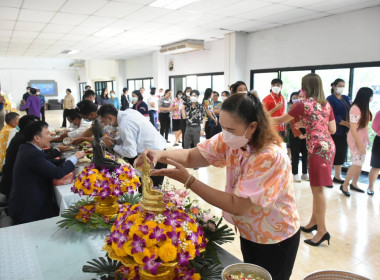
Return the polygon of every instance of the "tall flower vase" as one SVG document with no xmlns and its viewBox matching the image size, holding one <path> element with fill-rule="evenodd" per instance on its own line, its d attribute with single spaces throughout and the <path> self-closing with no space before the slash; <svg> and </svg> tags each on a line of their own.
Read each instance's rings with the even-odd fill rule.
<svg viewBox="0 0 380 280">
<path fill-rule="evenodd" d="M 163 263 L 158 269 L 158 271 L 156 275 L 151 274 L 149 270 L 145 270 L 140 268 L 139 272 L 140 280 L 174 280 L 175 276 L 175 270 L 174 268 L 177 263 L 178 262 L 172 262 L 170 263 Z"/>
<path fill-rule="evenodd" d="M 119 209 L 119 206 L 117 202 L 118 198 L 117 196 L 110 196 L 103 199 L 99 196 L 95 196 L 94 198 L 95 204 L 95 213 L 96 213 L 105 217 L 111 219 L 116 217 Z"/>
</svg>

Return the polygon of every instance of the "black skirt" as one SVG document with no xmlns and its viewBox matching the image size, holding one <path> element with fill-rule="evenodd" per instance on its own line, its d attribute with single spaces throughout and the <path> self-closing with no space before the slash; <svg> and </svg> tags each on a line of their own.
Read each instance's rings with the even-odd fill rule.
<svg viewBox="0 0 380 280">
<path fill-rule="evenodd" d="M 371 161 L 370 163 L 371 167 L 376 168 L 380 168 L 380 137 L 378 136 L 377 135 L 374 139 L 372 149 Z"/>
<path fill-rule="evenodd" d="M 345 163 L 346 159 L 348 146 L 347 139 L 347 135 L 332 135 L 332 138 L 335 144 L 336 150 L 336 152 L 333 165 L 342 165 Z"/>
<path fill-rule="evenodd" d="M 172 119 L 173 131 L 178 131 L 182 129 L 182 120 L 180 119 Z"/>
</svg>

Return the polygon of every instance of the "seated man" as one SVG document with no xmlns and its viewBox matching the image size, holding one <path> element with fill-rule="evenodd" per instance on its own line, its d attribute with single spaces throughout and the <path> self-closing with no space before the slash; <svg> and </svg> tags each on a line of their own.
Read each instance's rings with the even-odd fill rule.
<svg viewBox="0 0 380 280">
<path fill-rule="evenodd" d="M 83 100 L 77 104 L 77 107 L 79 114 L 82 118 L 83 119 L 88 122 L 91 122 L 97 118 L 97 110 L 98 106 L 91 101 L 87 100 Z M 72 140 L 72 144 L 78 144 L 84 141 L 92 142 L 93 140 L 93 134 L 90 126 L 90 128 L 83 132 L 81 136 L 76 138 Z"/>
<path fill-rule="evenodd" d="M 88 90 L 86 90 L 83 96 L 83 100 L 88 100 L 94 103 L 96 103 L 96 96 L 95 92 L 90 89 Z"/>
<path fill-rule="evenodd" d="M 106 104 L 101 106 L 97 113 L 104 125 L 109 125 L 114 127 L 118 127 L 119 137 L 115 139 L 104 137 L 103 141 L 109 149 L 119 154 L 132 165 L 139 154 L 141 154 L 145 149 L 162 150 L 166 149 L 166 140 L 151 124 L 149 120 L 136 110 L 132 109 L 127 109 L 124 111 L 119 111 L 111 104 Z M 162 184 L 164 177 L 153 177 L 154 186 L 158 186 Z M 155 168 L 156 169 L 166 168 L 168 164 L 158 163 Z"/>
<path fill-rule="evenodd" d="M 62 142 L 64 138 L 68 137 L 71 138 L 76 138 L 82 136 L 83 133 L 90 128 L 91 128 L 92 122 L 87 120 L 84 120 L 79 114 L 77 109 L 69 109 L 67 113 L 67 119 L 70 124 L 68 131 L 65 132 L 60 135 L 60 137 L 54 139 L 54 142 Z"/>
<path fill-rule="evenodd" d="M 17 155 L 13 173 L 13 181 L 12 188 L 8 204 L 9 213 L 15 224 L 31 222 L 56 216 L 60 213 L 55 200 L 52 179 L 60 179 L 74 170 L 77 160 L 84 157 L 84 152 L 80 151 L 77 152 L 63 163 L 59 165 L 52 164 L 42 149 L 50 146 L 50 138 L 51 138 L 47 123 L 41 121 L 37 121 L 29 124 L 25 127 L 24 134 L 27 143 L 21 145 Z"/>
<path fill-rule="evenodd" d="M 10 112 L 5 115 L 5 121 L 6 125 L 1 129 L 0 134 L 0 171 L 1 173 L 2 169 L 3 166 L 7 148 L 8 140 L 10 133 L 18 124 L 20 116 L 16 113 L 14 112 Z"/>
</svg>

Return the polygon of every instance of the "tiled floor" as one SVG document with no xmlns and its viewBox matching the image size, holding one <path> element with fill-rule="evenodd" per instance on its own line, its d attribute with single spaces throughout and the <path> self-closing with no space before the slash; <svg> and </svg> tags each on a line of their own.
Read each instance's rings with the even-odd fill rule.
<svg viewBox="0 0 380 280">
<path fill-rule="evenodd" d="M 346 198 L 339 190 L 339 185 L 335 184 L 333 189 L 325 189 L 327 204 L 327 210 L 326 217 L 328 230 L 331 235 L 330 247 L 325 243 L 319 247 L 312 247 L 305 244 L 302 240 L 312 238 L 311 234 L 301 233 L 301 240 L 296 261 L 291 279 L 301 279 L 309 273 L 320 270 L 334 269 L 350 271 L 374 279 L 380 279 L 380 188 L 379 179 L 375 188 L 375 194 L 372 198 L 366 194 L 352 192 L 351 198 Z M 311 214 L 312 206 L 312 195 L 308 182 L 303 181 L 299 183 L 294 183 L 298 207 L 302 225 L 307 223 Z M 225 185 L 225 170 L 221 168 L 209 167 L 189 171 L 205 183 L 215 188 L 223 190 Z M 52 128 L 58 127 L 62 121 L 62 111 L 47 111 L 46 118 Z M 240 249 L 239 239 L 235 238 L 234 242 L 222 246 L 238 258 L 242 260 Z M 210 208 L 217 215 L 221 215 L 221 211 L 197 198 L 205 208 Z M 361 176 L 360 187 L 366 190 L 368 181 L 366 176 Z M 173 135 L 170 135 L 170 140 L 173 140 Z M 170 182 L 180 187 L 178 183 Z M 172 148 L 169 143 L 168 149 Z"/>
</svg>

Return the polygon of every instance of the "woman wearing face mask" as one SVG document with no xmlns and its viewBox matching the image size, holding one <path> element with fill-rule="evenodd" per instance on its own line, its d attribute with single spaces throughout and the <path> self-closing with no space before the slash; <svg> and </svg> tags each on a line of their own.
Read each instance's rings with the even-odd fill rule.
<svg viewBox="0 0 380 280">
<path fill-rule="evenodd" d="M 108 95 L 108 90 L 107 88 L 103 88 L 102 91 L 101 96 L 98 97 L 98 105 L 100 106 L 105 104 L 109 104 L 110 102 Z"/>
<path fill-rule="evenodd" d="M 221 98 L 223 103 L 230 95 L 230 92 L 228 91 L 224 91 L 221 93 Z"/>
<path fill-rule="evenodd" d="M 184 102 L 183 101 L 183 106 L 186 108 L 187 105 L 191 103 L 190 98 L 190 94 L 192 90 L 192 88 L 190 87 L 186 87 L 184 91 L 183 96 L 182 98 Z M 182 118 L 182 128 L 181 126 L 182 134 L 182 146 L 184 149 L 184 138 L 186 130 L 186 118 Z"/>
<path fill-rule="evenodd" d="M 173 146 L 177 146 L 180 144 L 178 144 L 180 140 L 182 132 L 181 130 L 181 126 L 182 118 L 181 113 L 183 105 L 183 101 L 182 98 L 183 94 L 181 90 L 177 90 L 176 97 L 177 98 L 173 99 L 171 106 L 173 110 L 172 120 L 174 136 L 175 136 L 175 141 Z"/>
<path fill-rule="evenodd" d="M 171 105 L 171 99 L 170 101 L 171 95 L 171 91 L 170 89 L 166 89 L 164 95 L 160 99 L 158 102 L 159 113 L 160 129 L 160 134 L 166 138 L 167 143 L 171 143 L 168 141 L 168 137 L 170 129 L 170 114 L 173 109 L 174 109 Z"/>
<path fill-rule="evenodd" d="M 114 105 L 116 109 L 118 109 L 119 111 L 120 107 L 120 103 L 118 98 L 113 90 L 111 90 L 110 93 L 110 103 Z"/>
<path fill-rule="evenodd" d="M 339 187 L 345 196 L 350 197 L 350 192 L 347 190 L 349 185 L 351 190 L 364 193 L 364 190 L 358 188 L 357 182 L 360 175 L 362 166 L 365 160 L 367 147 L 369 142 L 368 128 L 368 124 L 372 119 L 372 114 L 369 108 L 369 104 L 373 97 L 373 90 L 367 87 L 359 88 L 359 90 L 349 112 L 350 124 L 350 128 L 348 133 L 347 140 L 351 155 L 352 164 L 348 170 L 346 176 L 344 183 Z M 351 178 L 352 181 L 350 185 Z"/>
<path fill-rule="evenodd" d="M 245 262 L 259 265 L 268 270 L 274 280 L 289 279 L 292 271 L 298 248 L 300 237 L 300 224 L 290 170 L 289 158 L 283 152 L 281 146 L 281 139 L 274 129 L 270 119 L 258 99 L 250 94 L 234 94 L 223 103 L 220 114 L 220 121 L 223 131 L 216 136 L 199 144 L 196 148 L 188 150 L 154 151 L 150 150 L 145 151 L 136 162 L 136 166 L 141 165 L 145 154 L 153 162 L 166 162 L 174 166 L 174 169 L 165 169 L 153 172 L 153 176 L 163 174 L 182 183 L 205 201 L 223 210 L 225 218 L 240 231 L 241 250 Z M 205 184 L 191 176 L 185 168 L 205 167 L 210 165 L 221 167 L 227 166 L 226 191 L 220 191 Z"/>
<path fill-rule="evenodd" d="M 134 109 L 140 112 L 144 116 L 149 118 L 148 106 L 147 105 L 143 100 L 143 97 L 140 91 L 138 90 L 136 90 L 132 92 L 132 102 L 133 106 L 132 109 Z"/>
<path fill-rule="evenodd" d="M 336 134 L 331 135 L 336 147 L 336 154 L 334 160 L 334 175 L 333 182 L 343 184 L 344 180 L 341 175 L 342 166 L 346 160 L 347 151 L 348 147 L 347 140 L 347 134 L 349 130 L 349 124 L 348 117 L 351 104 L 350 98 L 346 95 L 343 94 L 345 87 L 345 83 L 343 79 L 337 78 L 331 85 L 331 95 L 326 98 L 329 102 L 333 110 L 337 126 Z M 328 187 L 333 187 L 332 185 Z"/>
<path fill-rule="evenodd" d="M 321 78 L 316 74 L 308 74 L 302 78 L 302 88 L 300 93 L 307 98 L 298 102 L 292 106 L 288 113 L 280 117 L 273 118 L 276 123 L 281 123 L 288 122 L 298 117 L 301 119 L 306 129 L 306 140 L 308 151 L 310 182 L 313 198 L 313 211 L 309 222 L 305 227 L 301 227 L 301 231 L 309 233 L 317 229 L 316 235 L 311 239 L 304 240 L 305 243 L 314 246 L 318 246 L 324 241 L 330 241 L 330 235 L 327 231 L 325 222 L 326 204 L 324 193 L 324 187 L 332 184 L 331 174 L 332 168 L 332 164 L 335 152 L 335 145 L 330 135 L 335 133 L 336 128 L 333 111 L 330 105 L 324 96 L 323 88 Z"/>
<path fill-rule="evenodd" d="M 216 117 L 218 121 L 218 124 L 213 128 L 212 132 L 212 136 L 213 136 L 221 132 L 222 130 L 219 121 L 220 112 L 222 104 L 221 100 L 220 102 L 219 99 L 219 93 L 213 90 L 212 101 L 213 112 Z"/>
<path fill-rule="evenodd" d="M 301 179 L 307 181 L 309 180 L 308 171 L 308 162 L 307 164 L 308 157 L 308 153 L 306 145 L 306 132 L 304 128 L 295 128 L 296 124 L 301 120 L 299 116 L 290 121 L 290 126 L 288 123 L 287 129 L 288 127 L 287 134 L 289 138 L 289 142 L 291 153 L 292 170 L 293 178 L 294 182 L 301 182 Z M 289 109 L 301 100 L 305 98 L 300 92 L 292 92 L 290 100 L 291 106 Z M 302 159 L 302 173 L 301 178 L 298 174 L 299 156 L 300 152 Z"/>
<path fill-rule="evenodd" d="M 240 93 L 248 93 L 248 90 L 246 84 L 242 81 L 238 81 L 232 85 L 231 86 L 231 94 Z"/>
<path fill-rule="evenodd" d="M 204 93 L 203 104 L 205 108 L 205 114 L 206 112 L 205 118 L 203 122 L 203 132 L 205 133 L 206 139 L 210 139 L 212 136 L 212 131 L 214 127 L 218 124 L 218 121 L 216 117 L 213 112 L 212 101 L 210 100 L 212 96 L 212 90 L 211 88 L 207 88 Z"/>
</svg>

